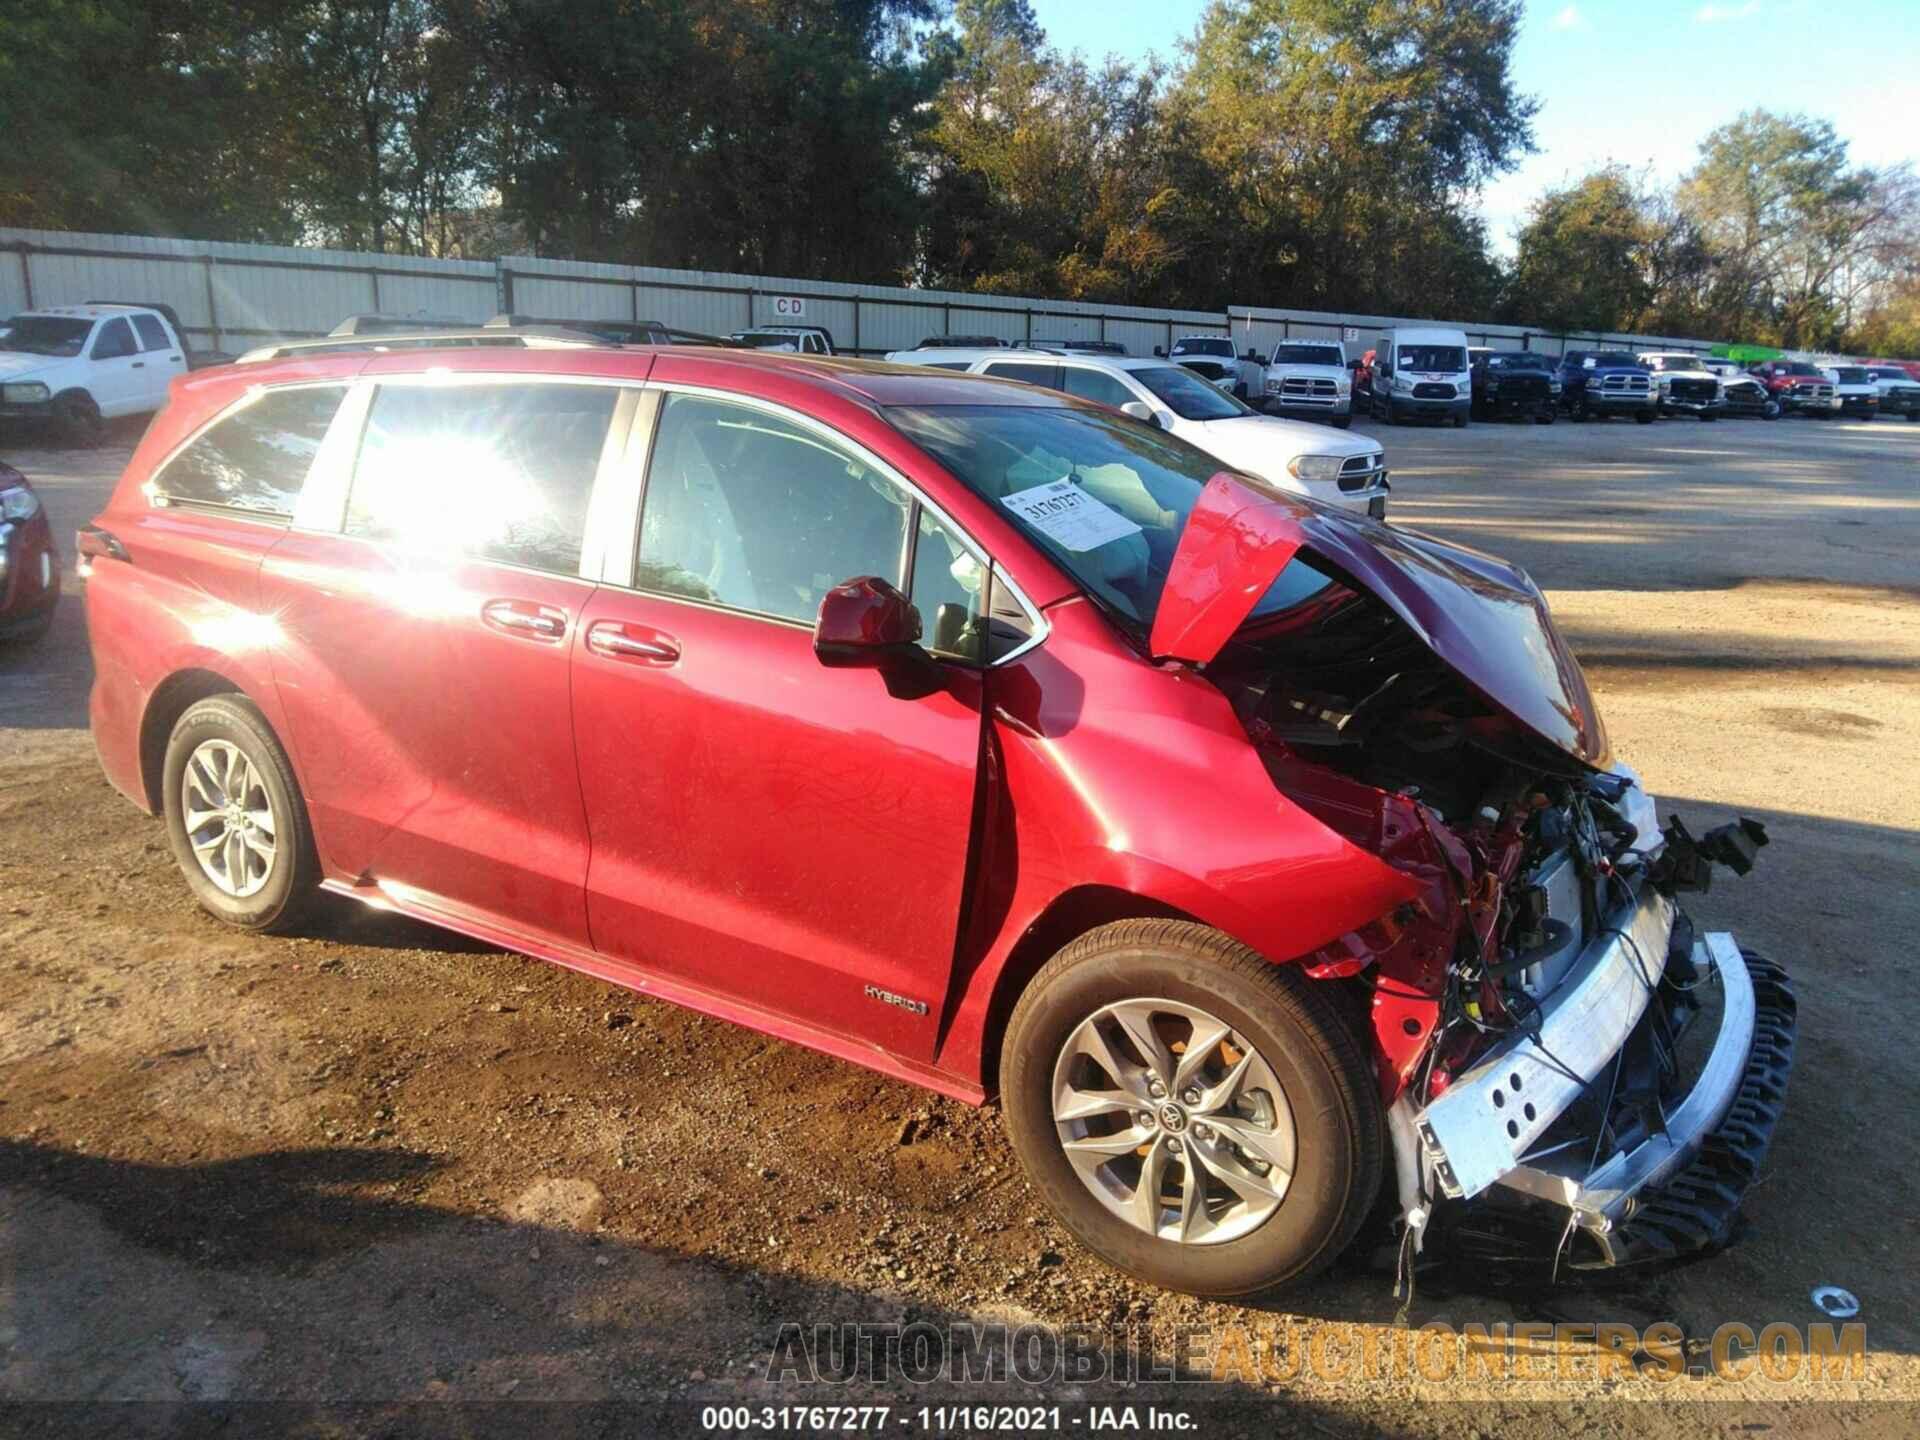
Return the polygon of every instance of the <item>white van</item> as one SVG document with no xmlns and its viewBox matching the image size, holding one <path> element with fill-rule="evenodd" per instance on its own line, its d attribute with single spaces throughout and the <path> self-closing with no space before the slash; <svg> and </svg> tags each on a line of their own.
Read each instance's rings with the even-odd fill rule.
<svg viewBox="0 0 1920 1440">
<path fill-rule="evenodd" d="M 1395 425 L 1405 418 L 1430 416 L 1463 428 L 1468 425 L 1471 402 L 1471 382 L 1467 338 L 1463 330 L 1440 327 L 1398 328 L 1381 333 L 1372 374 L 1372 409 L 1374 417 Z"/>
</svg>

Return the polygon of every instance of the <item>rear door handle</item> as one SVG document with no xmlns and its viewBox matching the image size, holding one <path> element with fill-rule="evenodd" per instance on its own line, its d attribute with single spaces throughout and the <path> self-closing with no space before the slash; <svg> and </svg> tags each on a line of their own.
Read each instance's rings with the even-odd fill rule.
<svg viewBox="0 0 1920 1440">
<path fill-rule="evenodd" d="M 483 622 L 496 629 L 519 638 L 556 642 L 565 636 L 567 629 L 566 613 L 553 607 L 528 601 L 508 599 L 498 599 L 486 602 L 481 611 Z"/>
<path fill-rule="evenodd" d="M 678 642 L 672 636 L 648 626 L 615 621 L 598 621 L 587 628 L 586 643 L 589 649 L 607 658 L 639 663 L 670 664 L 678 660 L 681 653 Z"/>
</svg>

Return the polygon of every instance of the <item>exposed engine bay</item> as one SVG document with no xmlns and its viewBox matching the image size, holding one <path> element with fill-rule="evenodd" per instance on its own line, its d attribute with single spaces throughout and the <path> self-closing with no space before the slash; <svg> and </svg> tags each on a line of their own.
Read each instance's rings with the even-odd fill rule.
<svg viewBox="0 0 1920 1440">
<path fill-rule="evenodd" d="M 1232 700 L 1278 789 L 1331 829 L 1414 878 L 1418 897 L 1303 959 L 1308 974 L 1363 990 L 1396 1166 L 1404 1263 L 1423 1248 L 1428 1226 L 1491 1259 L 1606 1268 L 1725 1242 L 1739 1197 L 1651 1229 L 1642 1213 L 1712 1145 L 1752 1083 L 1782 1091 L 1791 1056 L 1792 998 L 1777 967 L 1741 952 L 1728 935 L 1697 937 L 1673 896 L 1706 887 L 1715 863 L 1746 874 L 1766 832 L 1746 819 L 1694 838 L 1676 818 L 1663 832 L 1637 775 L 1559 749 L 1467 681 L 1404 617 L 1330 568 L 1311 564 L 1298 601 L 1240 631 L 1209 671 Z M 1778 1112 L 1779 1095 L 1747 1110 L 1749 1146 L 1733 1160 L 1750 1180 Z M 1719 1000 L 1719 1035 L 1688 1040 L 1709 1001 Z"/>
</svg>

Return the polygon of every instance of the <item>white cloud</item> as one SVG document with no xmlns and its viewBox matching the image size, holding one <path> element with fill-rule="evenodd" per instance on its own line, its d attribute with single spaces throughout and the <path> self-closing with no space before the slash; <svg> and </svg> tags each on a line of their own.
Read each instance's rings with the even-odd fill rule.
<svg viewBox="0 0 1920 1440">
<path fill-rule="evenodd" d="M 1744 3 L 1736 4 L 1707 3 L 1695 15 L 1696 23 L 1710 24 L 1749 18 L 1760 10 L 1760 0 L 1744 0 Z"/>
<path fill-rule="evenodd" d="M 1587 24 L 1577 5 L 1568 4 L 1555 15 L 1552 24 L 1555 29 L 1561 31 L 1571 31 L 1586 28 Z"/>
</svg>

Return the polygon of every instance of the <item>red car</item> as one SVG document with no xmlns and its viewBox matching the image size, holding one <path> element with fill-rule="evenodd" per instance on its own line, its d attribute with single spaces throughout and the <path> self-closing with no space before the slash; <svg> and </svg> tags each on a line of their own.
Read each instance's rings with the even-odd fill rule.
<svg viewBox="0 0 1920 1440">
<path fill-rule="evenodd" d="M 97 750 L 111 782 L 164 823 L 187 884 L 216 917 L 259 930 L 296 925 L 321 890 L 399 911 L 847 1058 L 975 1104 L 998 1093 L 1014 1147 L 1040 1195 L 1090 1248 L 1138 1277 L 1199 1293 L 1239 1293 L 1315 1273 L 1353 1239 L 1386 1184 L 1410 1243 L 1571 1245 L 1570 1264 L 1626 1264 L 1724 1241 L 1771 1131 L 1792 1049 L 1792 1000 L 1779 971 L 1721 934 L 1696 935 L 1673 901 L 1717 860 L 1744 870 L 1765 835 L 1749 821 L 1698 839 L 1660 827 L 1636 777 L 1614 762 L 1588 687 L 1531 580 L 1507 563 L 1274 492 L 1150 426 L 1051 390 L 928 369 L 734 350 L 628 348 L 494 337 L 287 348 L 179 381 L 105 510 L 84 533 Z M 1717 990 L 1724 1002 L 1704 1069 L 1680 1073 L 1672 1042 Z"/>
<path fill-rule="evenodd" d="M 0 462 L 0 644 L 30 643 L 44 636 L 52 623 L 61 588 L 60 564 L 44 508 L 24 475 L 4 462 Z"/>
</svg>

